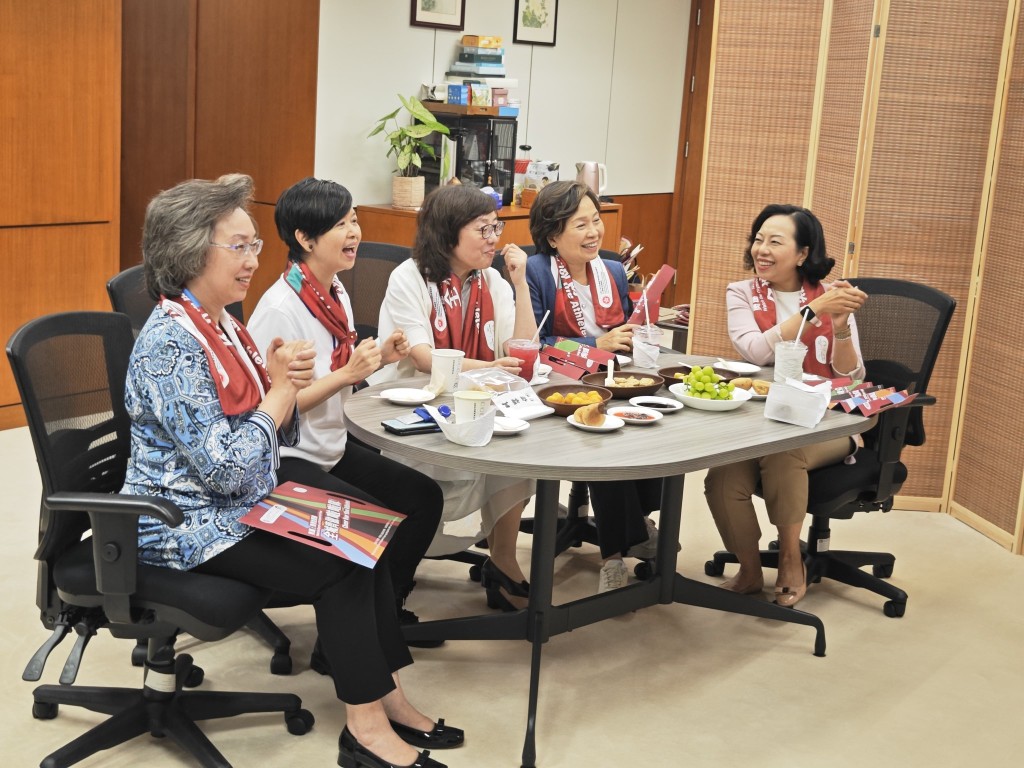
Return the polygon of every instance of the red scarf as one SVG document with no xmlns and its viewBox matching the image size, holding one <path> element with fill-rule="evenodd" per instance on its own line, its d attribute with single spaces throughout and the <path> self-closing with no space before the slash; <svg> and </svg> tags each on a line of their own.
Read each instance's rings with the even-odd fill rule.
<svg viewBox="0 0 1024 768">
<path fill-rule="evenodd" d="M 161 308 L 202 345 L 217 389 L 223 412 L 227 415 L 236 415 L 256 410 L 272 385 L 262 359 L 251 336 L 226 310 L 222 312 L 220 324 L 215 324 L 207 312 L 200 307 L 185 293 L 176 298 L 161 297 Z"/>
<path fill-rule="evenodd" d="M 577 295 L 575 285 L 564 259 L 556 255 L 552 259 L 552 270 L 556 277 L 556 283 L 561 283 L 561 290 L 556 292 L 552 331 L 553 335 L 568 337 L 580 337 L 587 336 L 582 305 Z M 587 278 L 597 325 L 607 330 L 625 322 L 625 313 L 613 280 L 605 264 L 599 258 L 586 263 Z"/>
<path fill-rule="evenodd" d="M 334 276 L 330 291 L 325 291 L 322 285 L 304 262 L 292 261 L 289 270 L 282 275 L 286 283 L 292 288 L 309 311 L 331 334 L 335 341 L 331 357 L 330 371 L 344 367 L 351 355 L 358 335 L 348 327 L 348 317 L 340 301 L 340 296 L 344 294 L 344 289 L 338 277 Z"/>
<path fill-rule="evenodd" d="M 427 283 L 432 305 L 430 317 L 435 349 L 459 349 L 465 352 L 467 358 L 488 361 L 496 360 L 494 348 L 494 310 L 492 300 L 481 270 L 476 270 L 469 275 L 470 291 L 466 317 L 464 322 L 462 307 L 462 281 L 453 273 L 439 284 Z"/>
<path fill-rule="evenodd" d="M 832 350 L 833 326 L 830 316 L 814 316 L 810 322 L 805 324 L 801 340 L 807 345 L 808 350 L 803 367 L 804 372 L 818 375 L 828 379 L 834 376 L 830 362 Z M 777 325 L 776 305 L 770 283 L 756 276 L 752 281 L 752 293 L 751 306 L 757 325 L 763 333 Z M 814 299 L 824 294 L 826 288 L 820 283 L 813 285 L 805 279 L 801 286 L 798 305 L 801 309 Z M 815 354 L 817 347 L 816 340 L 819 336 L 826 340 L 824 362 L 820 361 Z"/>
</svg>

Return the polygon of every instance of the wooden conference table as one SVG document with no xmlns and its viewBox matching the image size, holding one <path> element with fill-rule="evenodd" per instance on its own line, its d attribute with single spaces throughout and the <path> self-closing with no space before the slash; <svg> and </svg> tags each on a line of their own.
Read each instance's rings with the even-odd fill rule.
<svg viewBox="0 0 1024 768">
<path fill-rule="evenodd" d="M 764 419 L 762 402 L 751 401 L 731 412 L 711 412 L 685 408 L 647 427 L 626 426 L 614 432 L 594 433 L 573 428 L 555 414 L 531 421 L 529 429 L 509 437 L 495 436 L 486 447 L 470 448 L 449 442 L 440 432 L 402 437 L 384 431 L 379 422 L 410 412 L 410 406 L 399 406 L 371 396 L 396 384 L 369 386 L 346 401 L 345 414 L 351 434 L 368 444 L 404 458 L 415 459 L 440 466 L 537 480 L 528 608 L 514 612 L 424 622 L 405 628 L 408 639 L 527 639 L 533 644 L 527 726 L 522 759 L 523 768 L 535 767 L 535 731 L 542 645 L 552 636 L 656 604 L 681 603 L 813 626 L 816 630 L 815 655 L 825 655 L 824 627 L 817 616 L 725 590 L 675 572 L 684 474 L 860 432 L 868 425 L 862 417 L 829 410 L 816 428 L 808 429 Z M 554 562 L 560 481 L 625 480 L 664 476 L 656 563 L 651 579 L 559 605 L 552 605 Z M 711 363 L 711 359 L 662 353 L 659 363 L 663 366 L 681 362 Z M 400 386 L 425 386 L 427 376 L 403 381 Z M 437 398 L 432 404 L 452 403 L 451 395 Z M 553 375 L 551 384 L 570 380 Z"/>
</svg>

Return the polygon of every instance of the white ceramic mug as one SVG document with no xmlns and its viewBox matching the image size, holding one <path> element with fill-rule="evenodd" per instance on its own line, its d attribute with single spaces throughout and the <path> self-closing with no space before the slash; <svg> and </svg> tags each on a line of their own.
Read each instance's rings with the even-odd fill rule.
<svg viewBox="0 0 1024 768">
<path fill-rule="evenodd" d="M 783 382 L 788 378 L 801 381 L 803 372 L 803 365 L 807 350 L 807 346 L 800 341 L 795 340 L 789 341 L 784 340 L 776 343 L 775 348 L 774 382 Z"/>
<path fill-rule="evenodd" d="M 478 390 L 459 390 L 454 393 L 454 415 L 456 425 L 476 420 L 484 415 L 491 406 L 491 393 Z"/>
<path fill-rule="evenodd" d="M 434 349 L 432 352 L 431 377 L 427 388 L 438 394 L 451 394 L 455 389 L 462 366 L 462 362 L 465 354 L 462 350 L 448 349 Z"/>
</svg>

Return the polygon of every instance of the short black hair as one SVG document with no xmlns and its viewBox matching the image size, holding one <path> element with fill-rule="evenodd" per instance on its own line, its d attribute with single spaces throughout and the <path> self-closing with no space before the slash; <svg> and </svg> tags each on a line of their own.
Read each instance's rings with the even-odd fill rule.
<svg viewBox="0 0 1024 768">
<path fill-rule="evenodd" d="M 289 259 L 300 261 L 305 260 L 306 252 L 295 236 L 296 229 L 311 239 L 316 239 L 330 230 L 352 210 L 353 197 L 345 187 L 333 181 L 307 177 L 282 192 L 276 203 L 274 217 L 279 236 L 289 248 Z"/>
<path fill-rule="evenodd" d="M 787 204 L 769 204 L 760 212 L 751 225 L 743 260 L 744 268 L 754 270 L 752 251 L 753 243 L 764 222 L 773 216 L 782 215 L 788 216 L 794 221 L 796 246 L 798 250 L 808 248 L 808 254 L 802 265 L 797 267 L 797 271 L 814 286 L 830 273 L 836 262 L 827 255 L 825 239 L 820 221 L 809 209 Z"/>
<path fill-rule="evenodd" d="M 550 239 L 562 233 L 584 199 L 589 197 L 599 214 L 601 207 L 600 200 L 590 187 L 581 182 L 564 180 L 550 183 L 542 188 L 531 206 L 529 222 L 531 235 L 538 254 L 555 255 L 555 248 L 550 244 Z"/>
<path fill-rule="evenodd" d="M 429 282 L 439 283 L 451 274 L 450 261 L 453 252 L 459 241 L 462 228 L 479 217 L 494 212 L 496 205 L 494 198 L 472 186 L 456 184 L 439 187 L 427 195 L 417 217 L 417 228 L 412 255 L 422 276 Z"/>
</svg>

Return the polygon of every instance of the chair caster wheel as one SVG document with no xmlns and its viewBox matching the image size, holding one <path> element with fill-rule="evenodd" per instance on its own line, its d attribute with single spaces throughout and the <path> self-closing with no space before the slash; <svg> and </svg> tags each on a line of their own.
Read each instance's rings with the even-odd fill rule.
<svg viewBox="0 0 1024 768">
<path fill-rule="evenodd" d="M 45 702 L 34 702 L 32 708 L 32 718 L 44 720 L 53 719 L 57 717 L 59 709 L 59 705 L 55 703 Z"/>
<path fill-rule="evenodd" d="M 203 669 L 197 666 L 192 666 L 189 670 L 184 680 L 183 685 L 186 688 L 195 688 L 201 685 L 205 677 L 205 673 Z"/>
<path fill-rule="evenodd" d="M 724 563 L 721 563 L 715 560 L 709 560 L 705 562 L 704 569 L 705 576 L 722 576 L 724 573 Z"/>
<path fill-rule="evenodd" d="M 883 611 L 886 616 L 892 618 L 896 618 L 903 617 L 905 612 L 906 607 L 906 603 L 900 603 L 890 600 L 885 603 L 883 607 Z"/>
<path fill-rule="evenodd" d="M 472 565 L 469 569 L 469 576 L 471 581 L 475 582 L 480 583 L 482 578 L 481 567 L 480 565 Z"/>
<path fill-rule="evenodd" d="M 653 571 L 652 564 L 648 561 L 645 560 L 638 563 L 634 568 L 634 574 L 638 580 L 645 581 L 650 579 L 653 575 Z"/>
<path fill-rule="evenodd" d="M 276 675 L 290 675 L 292 672 L 292 660 L 288 652 L 278 652 L 273 655 L 270 665 L 270 673 Z"/>
<path fill-rule="evenodd" d="M 304 735 L 314 726 L 315 719 L 312 713 L 304 709 L 299 709 L 294 712 L 286 713 L 285 719 L 288 732 L 292 735 Z"/>
<path fill-rule="evenodd" d="M 891 564 L 872 565 L 872 572 L 875 577 L 886 579 L 891 577 L 893 572 L 893 565 Z"/>
<path fill-rule="evenodd" d="M 777 539 L 769 543 L 768 548 L 771 551 L 779 551 L 779 543 Z"/>
</svg>

